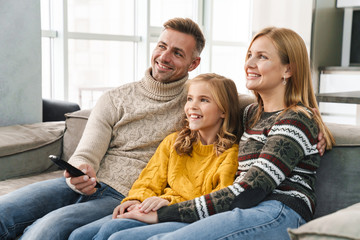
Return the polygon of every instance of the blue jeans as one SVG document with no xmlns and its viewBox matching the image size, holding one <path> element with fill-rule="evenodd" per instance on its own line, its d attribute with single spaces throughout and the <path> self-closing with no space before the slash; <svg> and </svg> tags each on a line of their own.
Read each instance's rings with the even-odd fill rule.
<svg viewBox="0 0 360 240">
<path fill-rule="evenodd" d="M 280 240 L 289 238 L 287 231 L 288 228 L 296 228 L 305 223 L 305 220 L 297 213 L 279 201 L 271 200 L 260 203 L 258 206 L 248 209 L 236 209 L 214 215 L 183 227 L 175 231 L 156 235 L 150 238 L 151 240 L 160 239 L 172 240 L 177 239 L 181 240 L 190 239 L 205 239 L 209 240 L 214 239 L 244 239 L 249 240 L 254 239 L 271 240 L 275 239 Z"/>
<path fill-rule="evenodd" d="M 135 220 L 131 219 L 112 219 L 112 215 L 110 215 L 98 220 L 76 229 L 71 234 L 68 240 L 91 239 L 95 240 L 118 239 L 146 239 L 152 236 L 157 234 L 176 230 L 187 225 L 183 223 L 167 223 L 151 225 Z M 127 238 L 127 233 L 129 233 L 131 237 Z M 135 232 L 140 233 L 134 235 L 134 231 Z"/>
<path fill-rule="evenodd" d="M 21 239 L 67 239 L 71 232 L 75 229 L 112 213 L 113 209 L 120 203 L 124 196 L 105 184 L 101 183 L 102 187 L 93 194 L 89 196 L 79 194 L 70 189 L 66 183 L 64 178 L 58 178 L 29 185 L 8 194 L 0 197 L 0 239 L 13 239 L 17 236 L 23 234 Z"/>
</svg>

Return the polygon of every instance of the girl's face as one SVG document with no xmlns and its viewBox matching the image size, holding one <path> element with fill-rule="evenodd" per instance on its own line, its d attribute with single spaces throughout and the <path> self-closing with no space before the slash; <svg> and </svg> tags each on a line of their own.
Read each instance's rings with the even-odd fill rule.
<svg viewBox="0 0 360 240">
<path fill-rule="evenodd" d="M 254 41 L 250 47 L 248 54 L 248 58 L 245 63 L 246 83 L 246 87 L 250 90 L 254 90 L 260 93 L 284 93 L 285 89 L 285 85 L 282 84 L 284 75 L 287 79 L 289 77 L 287 69 L 288 69 L 288 64 L 282 64 L 277 50 L 272 42 L 269 38 L 265 36 L 261 36 Z"/>
<path fill-rule="evenodd" d="M 188 90 L 187 101 L 184 108 L 187 118 L 189 122 L 189 126 L 191 130 L 198 130 L 200 134 L 202 142 L 207 142 L 207 144 L 213 144 L 206 141 L 212 139 L 210 140 L 214 141 L 217 133 L 218 133 L 225 115 L 220 109 L 216 103 L 212 94 L 211 95 L 210 86 L 206 82 L 197 82 L 191 83 Z"/>
</svg>

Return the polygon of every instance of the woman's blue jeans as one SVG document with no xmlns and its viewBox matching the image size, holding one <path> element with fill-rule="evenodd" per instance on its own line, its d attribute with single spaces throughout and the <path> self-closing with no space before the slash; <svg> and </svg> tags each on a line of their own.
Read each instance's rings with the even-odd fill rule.
<svg viewBox="0 0 360 240">
<path fill-rule="evenodd" d="M 209 240 L 214 239 L 240 239 L 253 240 L 257 239 L 266 240 L 271 240 L 275 239 L 280 240 L 290 239 L 286 229 L 291 228 L 297 228 L 306 222 L 305 220 L 296 212 L 279 201 L 271 200 L 260 203 L 258 206 L 247 209 L 239 209 L 237 208 L 231 211 L 220 213 L 209 217 L 188 225 L 175 231 L 156 235 L 150 238 L 151 240 L 160 239 L 172 240 L 177 239 L 181 240 L 188 239 L 205 239 Z"/>
<path fill-rule="evenodd" d="M 235 209 L 231 211 L 220 213 L 191 224 L 174 222 L 161 223 L 150 225 L 133 220 L 113 220 L 104 224 L 94 239 L 107 239 L 111 240 L 130 239 L 152 239 L 176 239 L 180 240 L 193 239 L 205 239 L 209 240 L 214 239 L 267 239 L 276 240 L 289 239 L 287 228 L 297 228 L 306 222 L 294 211 L 279 201 L 270 200 L 262 203 L 255 207 L 248 209 Z"/>
<path fill-rule="evenodd" d="M 32 184 L 0 197 L 0 239 L 13 239 L 17 236 L 23 234 L 21 239 L 67 239 L 71 232 L 75 229 L 112 213 L 113 209 L 120 203 L 124 196 L 104 183 L 101 183 L 102 187 L 96 191 L 93 195 L 87 196 L 79 194 L 70 189 L 66 183 L 64 178 L 58 178 Z"/>
</svg>

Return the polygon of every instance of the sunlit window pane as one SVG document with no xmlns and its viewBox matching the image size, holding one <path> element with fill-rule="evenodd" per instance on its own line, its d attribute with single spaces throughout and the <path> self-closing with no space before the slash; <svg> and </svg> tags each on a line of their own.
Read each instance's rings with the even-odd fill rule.
<svg viewBox="0 0 360 240">
<path fill-rule="evenodd" d="M 80 0 L 68 0 L 68 30 L 71 32 L 98 33 L 105 34 L 132 35 L 134 34 L 134 1 L 124 0 L 90 0 L 86 1 Z"/>
<path fill-rule="evenodd" d="M 44 30 L 50 30 L 50 5 L 49 1 L 51 0 L 42 0 L 40 1 L 41 7 L 41 29 Z"/>
<path fill-rule="evenodd" d="M 86 40 L 69 40 L 69 100 L 80 104 L 82 108 L 92 108 L 100 94 L 109 88 L 116 87 L 133 81 L 134 77 L 134 43 L 130 42 L 95 41 Z"/>
<path fill-rule="evenodd" d="M 249 23 L 250 16 L 251 12 L 249 11 L 250 7 L 250 0 L 213 0 L 213 41 L 229 41 L 233 42 L 237 41 L 244 42 L 248 41 L 250 24 Z"/>
<path fill-rule="evenodd" d="M 196 16 L 194 9 L 194 0 L 150 0 L 150 26 L 162 26 L 164 22 L 165 22 L 169 19 L 176 17 L 190 18 L 194 20 L 194 16 Z"/>
<path fill-rule="evenodd" d="M 51 61 L 50 46 L 50 38 L 42 38 L 42 86 L 42 97 L 45 98 L 51 98 L 51 64 L 50 66 Z"/>
<path fill-rule="evenodd" d="M 245 86 L 245 77 L 244 70 L 245 54 L 248 49 L 244 47 L 224 46 L 214 46 L 212 54 L 212 72 L 214 72 L 232 79 L 236 82 L 238 92 L 244 93 L 248 92 Z"/>
</svg>

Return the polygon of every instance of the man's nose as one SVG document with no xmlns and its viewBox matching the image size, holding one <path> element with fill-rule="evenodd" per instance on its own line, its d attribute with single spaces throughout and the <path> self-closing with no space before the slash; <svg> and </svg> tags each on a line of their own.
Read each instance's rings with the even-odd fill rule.
<svg viewBox="0 0 360 240">
<path fill-rule="evenodd" d="M 160 56 L 161 61 L 168 62 L 170 62 L 170 55 L 171 57 L 170 53 L 171 54 L 170 50 L 166 50 L 162 52 Z"/>
</svg>

